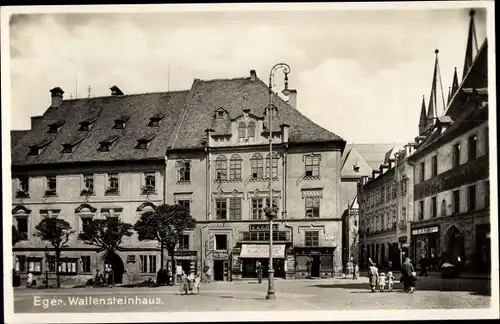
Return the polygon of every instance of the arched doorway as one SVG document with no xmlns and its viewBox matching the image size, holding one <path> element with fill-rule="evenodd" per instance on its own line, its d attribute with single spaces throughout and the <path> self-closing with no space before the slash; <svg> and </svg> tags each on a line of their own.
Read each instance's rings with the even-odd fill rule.
<svg viewBox="0 0 500 324">
<path fill-rule="evenodd" d="M 114 284 L 121 284 L 123 280 L 123 275 L 124 271 L 125 271 L 123 262 L 119 255 L 115 254 L 117 253 L 113 253 L 106 256 L 105 257 L 104 267 L 105 271 L 113 271 L 114 277 L 114 281 L 113 279 Z"/>
<path fill-rule="evenodd" d="M 444 239 L 445 248 L 445 252 L 443 256 L 443 262 L 448 262 L 452 264 L 456 264 L 459 257 L 462 264 L 464 263 L 465 252 L 464 241 L 464 237 L 460 230 L 457 227 L 453 226 L 446 232 Z"/>
</svg>

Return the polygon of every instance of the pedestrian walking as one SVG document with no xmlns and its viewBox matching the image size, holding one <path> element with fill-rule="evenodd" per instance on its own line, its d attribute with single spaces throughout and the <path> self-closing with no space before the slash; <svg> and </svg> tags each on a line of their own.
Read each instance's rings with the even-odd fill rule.
<svg viewBox="0 0 500 324">
<path fill-rule="evenodd" d="M 258 282 L 259 284 L 262 283 L 263 271 L 263 267 L 260 261 L 257 261 L 256 267 L 256 271 L 258 279 Z"/>
<path fill-rule="evenodd" d="M 182 266 L 178 264 L 177 266 L 176 264 L 176 277 L 177 281 L 180 281 L 181 280 L 184 273 Z"/>
<path fill-rule="evenodd" d="M 372 262 L 368 270 L 369 283 L 370 283 L 371 292 L 375 292 L 375 290 L 377 286 L 379 277 L 378 270 L 378 269 L 374 263 Z"/>
<path fill-rule="evenodd" d="M 428 265 L 428 261 L 425 255 L 421 257 L 420 263 L 421 269 L 420 276 L 428 276 L 427 269 Z"/>
<path fill-rule="evenodd" d="M 307 271 L 309 280 L 310 279 L 312 278 L 312 266 L 313 260 L 311 256 L 309 256 L 308 261 L 306 263 Z"/>
<path fill-rule="evenodd" d="M 415 289 L 415 274 L 416 274 L 413 266 L 409 258 L 406 258 L 404 263 L 403 263 L 401 275 L 401 280 L 403 284 L 404 288 L 404 291 L 407 292 L 413 293 Z"/>
<path fill-rule="evenodd" d="M 29 272 L 27 278 L 27 288 L 32 288 L 34 276 L 33 276 L 32 272 Z"/>
</svg>

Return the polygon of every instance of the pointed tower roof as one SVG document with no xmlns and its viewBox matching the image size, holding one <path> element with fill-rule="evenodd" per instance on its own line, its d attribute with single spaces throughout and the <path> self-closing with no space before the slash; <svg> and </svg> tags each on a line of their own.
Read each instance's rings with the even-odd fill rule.
<svg viewBox="0 0 500 324">
<path fill-rule="evenodd" d="M 427 126 L 427 118 L 425 100 L 425 96 L 423 96 L 422 99 L 421 110 L 420 115 L 419 126 L 419 136 L 423 134 Z"/>
<path fill-rule="evenodd" d="M 435 52 L 435 61 L 433 75 L 432 80 L 431 91 L 429 99 L 429 103 L 427 109 L 427 127 L 431 127 L 434 125 L 435 121 L 438 116 L 438 106 L 442 104 L 443 113 L 445 108 L 445 102 L 442 86 L 441 74 L 440 74 L 438 54 L 440 50 L 436 49 Z M 438 90 L 438 85 L 440 88 L 440 93 Z"/>
<path fill-rule="evenodd" d="M 457 73 L 457 69 L 455 66 L 453 79 L 452 86 L 452 96 L 454 95 L 459 88 L 459 85 Z"/>
<path fill-rule="evenodd" d="M 449 87 L 449 90 L 447 100 L 447 105 L 450 103 L 451 99 L 451 87 Z"/>
<path fill-rule="evenodd" d="M 478 51 L 478 46 L 476 32 L 474 19 L 475 11 L 476 10 L 472 9 L 469 14 L 470 16 L 470 20 L 468 34 L 466 49 L 462 79 L 464 79 L 466 75 L 473 63 L 475 56 Z"/>
</svg>

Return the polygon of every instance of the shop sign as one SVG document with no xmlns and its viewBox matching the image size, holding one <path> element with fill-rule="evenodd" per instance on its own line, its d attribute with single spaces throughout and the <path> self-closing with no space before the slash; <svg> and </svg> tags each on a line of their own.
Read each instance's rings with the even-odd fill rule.
<svg viewBox="0 0 500 324">
<path fill-rule="evenodd" d="M 216 260 L 227 260 L 228 258 L 228 252 L 226 251 L 214 251 L 213 254 L 213 259 Z"/>
<path fill-rule="evenodd" d="M 249 225 L 249 231 L 255 231 L 264 232 L 268 232 L 270 229 L 269 224 L 253 224 Z M 273 224 L 273 231 L 278 231 L 278 224 Z"/>
<path fill-rule="evenodd" d="M 436 227 L 430 227 L 426 228 L 416 229 L 412 230 L 412 235 L 421 235 L 433 233 L 437 233 L 439 231 L 439 227 L 435 226 Z"/>
<path fill-rule="evenodd" d="M 265 244 L 259 245 L 261 244 L 244 244 L 241 251 L 240 258 L 269 258 L 269 245 Z M 285 258 L 285 245 L 273 245 L 273 253 L 272 251 L 273 258 Z"/>
<path fill-rule="evenodd" d="M 334 240 L 335 237 L 334 234 L 326 234 L 325 237 L 326 240 Z"/>
</svg>

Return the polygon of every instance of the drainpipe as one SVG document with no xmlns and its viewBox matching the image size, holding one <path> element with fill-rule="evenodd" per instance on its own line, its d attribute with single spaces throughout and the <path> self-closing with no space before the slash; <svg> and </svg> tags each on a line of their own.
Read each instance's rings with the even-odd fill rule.
<svg viewBox="0 0 500 324">
<path fill-rule="evenodd" d="M 168 159 L 166 155 L 165 158 L 165 165 L 163 179 L 164 188 L 163 197 L 163 203 L 166 204 L 167 202 L 167 169 Z"/>
<path fill-rule="evenodd" d="M 204 229 L 209 225 L 207 224 L 206 224 L 200 227 L 201 249 L 199 250 L 201 251 L 200 260 L 201 266 L 200 264 L 201 269 L 200 274 L 201 272 L 201 276 L 203 279 L 204 273 L 203 275 L 204 265 L 204 253 L 205 255 L 204 246 L 204 239 L 203 235 Z"/>
</svg>

